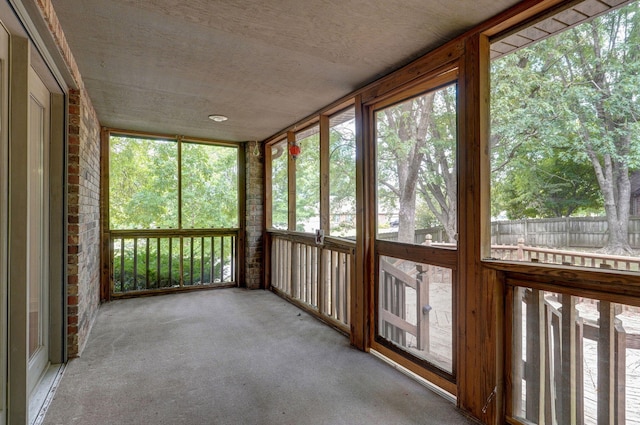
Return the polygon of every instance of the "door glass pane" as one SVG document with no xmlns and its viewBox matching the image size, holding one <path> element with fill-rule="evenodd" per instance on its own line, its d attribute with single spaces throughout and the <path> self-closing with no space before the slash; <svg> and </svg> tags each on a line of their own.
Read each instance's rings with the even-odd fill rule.
<svg viewBox="0 0 640 425">
<path fill-rule="evenodd" d="M 381 239 L 420 244 L 428 240 L 433 244 L 441 244 L 455 246 L 457 227 L 456 195 L 457 187 L 456 162 L 457 123 L 456 100 L 457 85 L 453 84 L 376 111 L 377 187 L 377 237 Z"/>
<path fill-rule="evenodd" d="M 398 347 L 421 359 L 425 360 L 448 373 L 453 373 L 453 337 L 452 284 L 453 278 L 451 269 L 389 257 L 381 257 L 379 263 L 378 298 L 378 313 L 377 334 Z"/>
<path fill-rule="evenodd" d="M 178 228 L 178 182 L 177 141 L 150 139 L 113 135 L 110 139 L 109 170 L 109 217 L 111 229 L 133 229 Z"/>
<path fill-rule="evenodd" d="M 271 151 L 271 223 L 273 228 L 286 230 L 288 227 L 288 156 L 287 141 L 284 140 L 269 147 Z"/>
<path fill-rule="evenodd" d="M 29 314 L 28 321 L 29 327 L 28 350 L 30 359 L 37 352 L 39 347 L 43 345 L 44 332 L 43 327 L 43 294 L 45 262 L 45 213 L 46 206 L 44 172 L 45 167 L 44 144 L 45 109 L 35 98 L 30 97 L 30 142 L 28 159 L 29 165 L 28 183 L 29 205 L 29 237 L 29 260 L 28 278 L 29 286 L 28 290 L 29 298 Z"/>
<path fill-rule="evenodd" d="M 335 236 L 355 238 L 356 230 L 356 161 L 355 124 L 355 109 L 351 108 L 330 118 L 329 166 L 330 170 L 329 182 L 330 186 L 329 202 L 330 216 L 330 235 Z"/>
<path fill-rule="evenodd" d="M 320 218 L 319 214 L 320 202 L 320 165 L 319 156 L 320 152 L 319 143 L 319 127 L 315 126 L 309 129 L 296 133 L 296 141 L 300 148 L 300 153 L 295 161 L 296 169 L 296 231 L 311 233 L 320 228 Z"/>
<path fill-rule="evenodd" d="M 231 147 L 192 143 L 184 142 L 182 148 L 182 228 L 238 228 L 238 175 L 237 171 L 238 155 L 237 148 Z"/>
</svg>

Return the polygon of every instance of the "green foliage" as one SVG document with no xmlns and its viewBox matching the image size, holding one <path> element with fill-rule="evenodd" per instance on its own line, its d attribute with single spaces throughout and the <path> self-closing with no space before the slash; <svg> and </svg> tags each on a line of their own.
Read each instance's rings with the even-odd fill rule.
<svg viewBox="0 0 640 425">
<path fill-rule="evenodd" d="M 272 177 L 271 181 L 272 227 L 279 229 L 288 229 L 288 155 L 287 142 L 284 141 L 270 147 L 271 151 L 271 173 Z"/>
<path fill-rule="evenodd" d="M 171 140 L 149 139 L 119 136 L 112 136 L 110 140 L 109 185 L 110 229 L 131 229 L 178 228 L 178 193 L 179 189 L 178 168 L 178 142 Z M 238 153 L 235 147 L 190 143 L 182 143 L 182 206 L 183 228 L 234 228 L 238 226 Z"/>
<path fill-rule="evenodd" d="M 296 231 L 310 232 L 320 227 L 320 157 L 319 128 L 317 126 L 296 135 L 296 137 L 300 137 L 297 141 L 302 151 L 295 161 L 296 173 Z"/>
<path fill-rule="evenodd" d="M 532 161 L 525 155 L 517 157 L 513 161 L 512 167 L 518 167 L 519 171 L 503 181 L 498 182 L 494 188 L 494 197 L 499 204 L 503 205 L 509 219 L 567 217 L 573 215 L 584 215 L 602 210 L 602 199 L 591 164 L 586 162 L 578 163 L 557 153 L 547 157 Z"/>
<path fill-rule="evenodd" d="M 451 85 L 407 100 L 376 112 L 377 148 L 378 214 L 397 215 L 399 219 L 398 241 L 413 242 L 416 227 L 428 223 L 437 222 L 445 228 L 450 240 L 453 240 L 456 232 L 456 201 L 457 185 L 456 158 L 457 136 L 456 85 Z"/>
<path fill-rule="evenodd" d="M 121 229 L 178 228 L 178 200 L 177 145 L 176 141 L 140 139 L 140 138 L 112 136 L 110 140 L 109 175 L 109 203 L 110 229 Z"/>
<path fill-rule="evenodd" d="M 492 62 L 491 94 L 492 212 L 506 211 L 509 217 L 545 217 L 598 212 L 607 215 L 610 227 L 625 227 L 629 209 L 629 174 L 640 165 L 640 130 L 637 118 L 640 114 L 638 90 L 640 86 L 640 8 L 638 1 Z"/>
<path fill-rule="evenodd" d="M 334 236 L 355 236 L 356 212 L 356 172 L 355 168 L 356 160 L 355 119 L 352 118 L 344 122 L 339 115 L 336 120 L 337 124 L 330 123 L 329 161 L 330 173 L 329 177 L 330 193 L 329 205 L 331 221 L 330 226 L 330 233 Z M 353 114 L 353 109 L 346 113 Z"/>
<path fill-rule="evenodd" d="M 237 149 L 219 146 L 190 143 L 182 143 L 182 204 L 183 228 L 238 228 L 238 196 Z"/>
</svg>

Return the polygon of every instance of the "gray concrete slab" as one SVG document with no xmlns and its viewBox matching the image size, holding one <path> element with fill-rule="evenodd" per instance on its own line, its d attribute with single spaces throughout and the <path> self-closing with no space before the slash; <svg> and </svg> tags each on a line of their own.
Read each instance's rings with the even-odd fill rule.
<svg viewBox="0 0 640 425">
<path fill-rule="evenodd" d="M 472 424 L 452 404 L 373 356 L 350 347 L 348 339 L 270 292 L 227 289 L 116 301 L 102 306 L 82 357 L 69 362 L 43 424 L 92 424 L 357 424 Z"/>
</svg>

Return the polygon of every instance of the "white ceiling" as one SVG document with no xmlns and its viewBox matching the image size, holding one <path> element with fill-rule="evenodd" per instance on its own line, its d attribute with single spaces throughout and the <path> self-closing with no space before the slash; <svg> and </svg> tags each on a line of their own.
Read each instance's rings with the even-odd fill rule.
<svg viewBox="0 0 640 425">
<path fill-rule="evenodd" d="M 141 0 L 52 0 L 55 9 L 102 125 L 117 128 L 233 141 L 262 140 L 360 87 L 401 66 L 515 4 L 517 0 Z M 222 124 L 207 120 L 208 114 L 225 114 L 230 119 Z"/>
</svg>

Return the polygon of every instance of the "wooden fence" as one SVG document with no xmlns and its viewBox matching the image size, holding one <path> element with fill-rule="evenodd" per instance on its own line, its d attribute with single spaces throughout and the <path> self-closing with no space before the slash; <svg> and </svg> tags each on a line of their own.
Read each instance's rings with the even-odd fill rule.
<svg viewBox="0 0 640 425">
<path fill-rule="evenodd" d="M 503 221 L 495 221 L 491 223 L 491 245 L 515 245 L 519 239 L 524 239 L 526 245 L 532 246 L 564 248 L 591 248 L 596 249 L 604 247 L 608 240 L 608 224 L 605 217 L 570 217 L 566 218 L 530 219 Z M 427 235 L 431 235 L 433 241 L 440 241 L 449 242 L 447 235 L 441 226 L 416 230 L 416 237 L 415 242 L 420 244 L 424 242 Z M 632 217 L 629 222 L 629 243 L 632 248 L 640 249 L 640 217 Z M 397 232 L 386 232 L 380 234 L 378 238 L 392 240 L 397 237 Z"/>
</svg>

